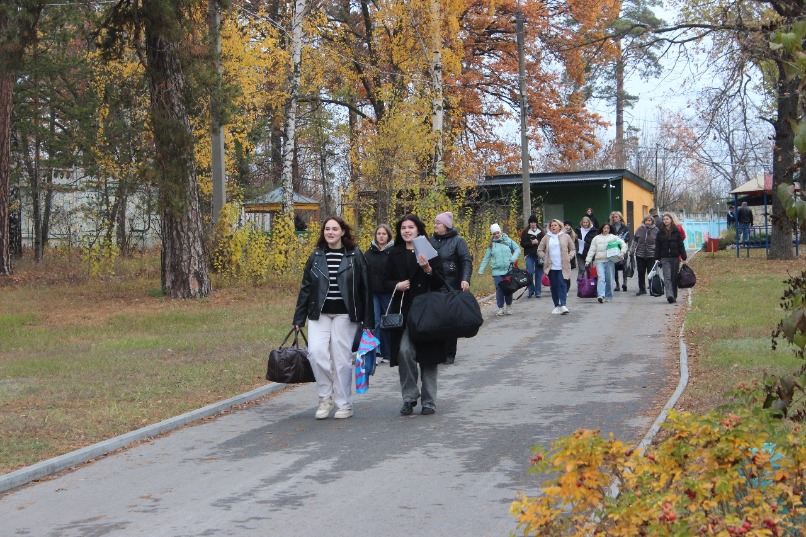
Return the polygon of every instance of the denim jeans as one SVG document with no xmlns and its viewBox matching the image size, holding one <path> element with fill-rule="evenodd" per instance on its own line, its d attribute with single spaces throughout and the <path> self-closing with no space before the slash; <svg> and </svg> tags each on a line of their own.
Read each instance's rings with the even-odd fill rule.
<svg viewBox="0 0 806 537">
<path fill-rule="evenodd" d="M 750 230 L 751 224 L 743 224 L 739 223 L 739 228 L 741 236 L 741 241 L 744 243 L 748 243 L 750 239 Z"/>
<path fill-rule="evenodd" d="M 513 296 L 512 294 L 505 295 L 498 285 L 504 275 L 499 276 L 493 276 L 494 283 L 496 291 L 496 303 L 499 308 L 503 308 L 504 304 L 510 305 L 512 304 Z"/>
<path fill-rule="evenodd" d="M 535 254 L 531 254 L 526 256 L 525 255 L 526 269 L 529 274 L 529 277 L 527 289 L 528 296 L 542 296 L 542 287 L 543 265 L 539 263 L 539 257 Z"/>
<path fill-rule="evenodd" d="M 595 264 L 598 276 L 597 285 L 597 295 L 611 300 L 613 296 L 614 276 L 615 267 L 613 262 L 609 261 L 597 261 Z"/>
<path fill-rule="evenodd" d="M 372 331 L 373 335 L 379 339 L 380 343 L 379 347 L 375 349 L 366 355 L 367 365 L 367 371 L 371 373 L 370 362 L 374 364 L 377 356 L 381 356 L 387 359 L 390 357 L 390 349 L 389 336 L 388 332 L 384 330 L 380 330 L 380 321 L 381 317 L 385 312 L 391 298 L 392 294 L 386 293 L 373 293 L 373 299 L 375 323 L 374 330 Z"/>
<path fill-rule="evenodd" d="M 562 269 L 551 269 L 549 273 L 550 286 L 553 302 L 555 306 L 565 306 L 567 297 L 567 288 L 565 279 L 563 277 Z"/>
</svg>

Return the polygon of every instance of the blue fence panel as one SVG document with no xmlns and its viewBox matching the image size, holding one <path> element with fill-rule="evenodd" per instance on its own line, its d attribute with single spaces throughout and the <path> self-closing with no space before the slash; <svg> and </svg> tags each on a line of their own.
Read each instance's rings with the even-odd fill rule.
<svg viewBox="0 0 806 537">
<path fill-rule="evenodd" d="M 682 220 L 681 223 L 686 234 L 685 244 L 687 249 L 693 250 L 703 248 L 709 237 L 715 238 L 720 236 L 722 232 L 727 229 L 727 223 L 723 220 L 711 219 L 713 220 Z"/>
</svg>

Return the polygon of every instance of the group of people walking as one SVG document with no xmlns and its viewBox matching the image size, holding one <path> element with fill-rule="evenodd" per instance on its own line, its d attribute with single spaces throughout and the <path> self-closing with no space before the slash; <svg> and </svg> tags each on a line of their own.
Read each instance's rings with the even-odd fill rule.
<svg viewBox="0 0 806 537">
<path fill-rule="evenodd" d="M 397 222 L 393 240 L 391 227 L 383 223 L 376 228 L 371 246 L 365 255 L 356 245 L 351 227 L 340 217 L 330 216 L 322 225 L 316 247 L 306 262 L 293 320 L 294 329 L 300 330 L 308 320 L 308 355 L 314 374 L 319 402 L 315 419 L 327 419 L 335 408 L 334 418 L 343 419 L 353 416 L 353 342 L 357 334 L 369 327 L 381 344 L 367 356 L 369 362 L 388 359 L 391 365 L 398 367 L 403 404 L 399 414 L 412 415 L 419 401 L 422 415 L 436 414 L 438 364 L 454 362 L 457 344 L 456 338 L 421 343 L 412 341 L 406 326 L 394 331 L 378 330 L 381 316 L 390 309 L 407 314 L 415 297 L 430 290 L 437 290 L 446 285 L 461 291 L 469 291 L 472 259 L 466 242 L 453 228 L 453 213 L 445 212 L 436 217 L 430 242 L 439 254 L 430 259 L 415 254 L 414 241 L 418 236 L 427 236 L 425 225 L 416 215 L 408 214 Z"/>
<path fill-rule="evenodd" d="M 370 248 L 364 253 L 357 247 L 351 227 L 341 217 L 331 216 L 322 224 L 316 246 L 306 262 L 293 319 L 294 329 L 299 330 L 308 322 L 308 355 L 314 374 L 319 402 L 315 419 L 335 418 L 342 419 L 353 416 L 353 340 L 364 328 L 371 328 L 381 344 L 366 356 L 369 370 L 376 360 L 398 367 L 402 399 L 401 415 L 411 415 L 419 403 L 423 416 L 436 413 L 438 365 L 456 360 L 457 339 L 422 342 L 413 341 L 405 324 L 400 330 L 378 330 L 381 317 L 387 311 L 408 313 L 415 296 L 446 286 L 464 292 L 469 292 L 473 258 L 466 242 L 454 228 L 452 212 L 436 215 L 433 235 L 428 239 L 438 254 L 430 259 L 415 253 L 414 240 L 427 234 L 425 224 L 415 214 L 407 214 L 396 223 L 395 230 L 383 223 L 376 228 Z M 670 212 L 661 216 L 659 224 L 651 214 L 646 216 L 633 237 L 621 213 L 615 210 L 601 227 L 589 208 L 576 230 L 569 221 L 552 220 L 545 231 L 535 216 L 531 216 L 517 243 L 495 223 L 490 226 L 490 241 L 477 271 L 481 275 L 490 267 L 496 291 L 497 316 L 512 315 L 513 293 L 505 293 L 498 285 L 524 253 L 528 275 L 527 298 L 540 298 L 546 279 L 554 306 L 551 314 L 568 315 L 567 297 L 573 268 L 581 274 L 595 265 L 598 274 L 597 297 L 599 303 L 612 301 L 614 291 L 627 291 L 627 256 L 634 256 L 639 296 L 647 294 L 646 275 L 657 260 L 661 264 L 668 302 L 677 301 L 676 277 L 681 263 L 685 263 L 684 233 Z"/>
</svg>

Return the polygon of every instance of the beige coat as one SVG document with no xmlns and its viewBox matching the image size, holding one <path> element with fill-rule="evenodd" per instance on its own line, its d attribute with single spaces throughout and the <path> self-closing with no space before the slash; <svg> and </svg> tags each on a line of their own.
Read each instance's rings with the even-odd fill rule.
<svg viewBox="0 0 806 537">
<path fill-rule="evenodd" d="M 561 232 L 559 235 L 560 246 L 562 257 L 562 271 L 564 279 L 570 279 L 571 275 L 571 267 L 570 263 L 576 254 L 574 242 L 568 234 Z M 547 273 L 552 269 L 550 256 L 547 250 L 550 237 L 547 233 L 538 246 L 537 254 L 539 258 L 544 260 L 543 270 Z"/>
</svg>

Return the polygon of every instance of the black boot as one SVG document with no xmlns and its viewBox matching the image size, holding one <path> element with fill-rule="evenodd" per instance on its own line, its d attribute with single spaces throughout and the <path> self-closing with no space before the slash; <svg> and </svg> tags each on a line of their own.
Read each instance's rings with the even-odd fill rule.
<svg viewBox="0 0 806 537">
<path fill-rule="evenodd" d="M 415 407 L 417 403 L 415 402 L 404 402 L 402 408 L 401 406 L 400 414 L 403 415 L 409 415 L 413 414 L 414 407 Z"/>
</svg>

